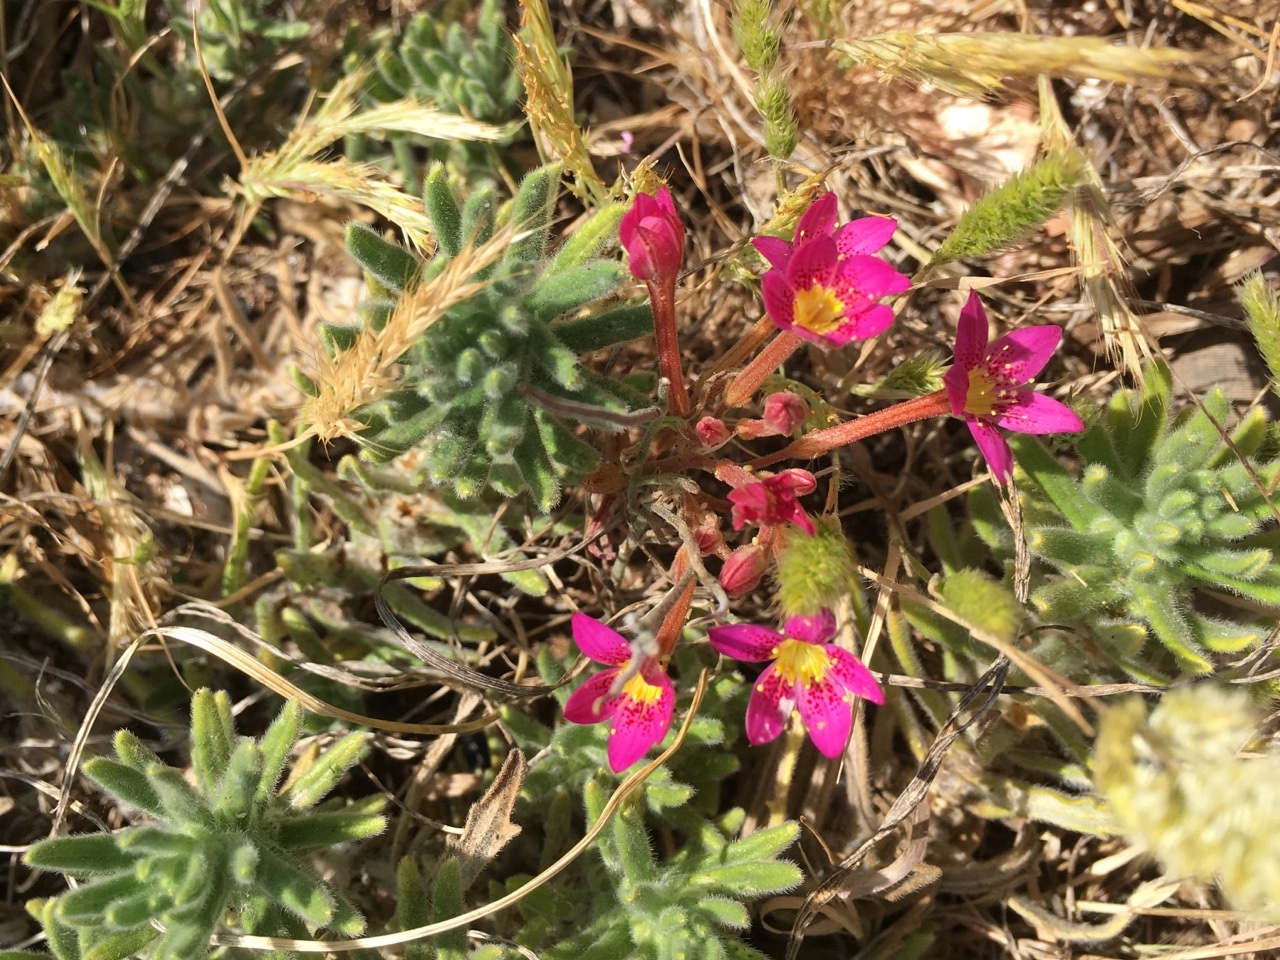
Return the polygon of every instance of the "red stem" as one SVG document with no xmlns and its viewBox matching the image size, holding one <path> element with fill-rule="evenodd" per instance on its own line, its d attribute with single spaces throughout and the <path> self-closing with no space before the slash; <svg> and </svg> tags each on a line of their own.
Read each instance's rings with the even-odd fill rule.
<svg viewBox="0 0 1280 960">
<path fill-rule="evenodd" d="M 940 390 L 925 396 L 914 398 L 864 416 L 813 432 L 799 438 L 780 451 L 751 461 L 749 466 L 756 469 L 768 466 L 784 459 L 809 459 L 880 433 L 914 422 L 936 416 L 952 415 L 952 409 L 945 390 Z"/>
<path fill-rule="evenodd" d="M 691 409 L 690 397 L 684 381 L 679 344 L 676 328 L 675 305 L 675 276 L 658 283 L 652 282 L 648 283 L 654 320 L 654 326 L 660 375 L 669 382 L 668 402 L 671 412 L 678 416 L 687 416 Z"/>
<path fill-rule="evenodd" d="M 799 348 L 803 342 L 800 337 L 788 331 L 779 331 L 777 337 L 764 348 L 747 366 L 743 368 L 729 385 L 724 394 L 725 403 L 730 407 L 736 407 L 745 404 L 758 390 L 761 384 Z"/>
</svg>

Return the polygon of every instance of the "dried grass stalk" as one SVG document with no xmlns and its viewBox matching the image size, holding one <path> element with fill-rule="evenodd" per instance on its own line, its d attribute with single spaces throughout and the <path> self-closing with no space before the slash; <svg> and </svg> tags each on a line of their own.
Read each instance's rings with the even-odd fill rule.
<svg viewBox="0 0 1280 960">
<path fill-rule="evenodd" d="M 464 248 L 434 279 L 404 292 L 384 327 L 378 332 L 366 326 L 359 331 L 352 346 L 332 357 L 321 353 L 314 379 L 318 393 L 304 403 L 303 418 L 310 426 L 307 433 L 326 442 L 338 437 L 356 438 L 365 425 L 347 416 L 354 410 L 384 397 L 399 385 L 395 369 L 401 356 L 434 324 L 454 306 L 481 292 L 485 282 L 473 280 L 476 274 L 496 263 L 523 234 L 509 229 L 498 232 L 491 240 L 476 248 Z"/>
<path fill-rule="evenodd" d="M 1004 88 L 1006 78 L 1048 76 L 1063 78 L 1108 80 L 1119 84 L 1146 80 L 1185 80 L 1187 67 L 1221 65 L 1223 58 L 1174 48 L 1140 48 L 1112 42 L 1102 37 L 1052 37 L 1013 33 L 967 33 L 918 35 L 908 31 L 895 31 L 860 39 L 828 41 L 834 49 L 878 71 L 885 82 L 900 77 L 959 96 L 981 97 Z"/>
<path fill-rule="evenodd" d="M 543 162 L 553 159 L 561 163 L 571 178 L 571 190 L 582 202 L 595 206 L 603 205 L 609 197 L 609 191 L 595 171 L 583 133 L 575 118 L 572 75 L 568 65 L 560 56 L 546 0 L 522 0 L 521 32 L 515 36 L 516 64 L 526 92 L 525 111 Z"/>
</svg>

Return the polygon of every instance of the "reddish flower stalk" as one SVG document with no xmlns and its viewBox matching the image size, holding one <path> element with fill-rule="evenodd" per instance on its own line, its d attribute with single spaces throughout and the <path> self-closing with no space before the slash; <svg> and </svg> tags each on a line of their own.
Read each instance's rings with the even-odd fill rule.
<svg viewBox="0 0 1280 960">
<path fill-rule="evenodd" d="M 685 232 L 668 189 L 663 186 L 656 195 L 639 194 L 619 225 L 619 239 L 627 252 L 631 273 L 648 287 L 652 307 L 660 373 L 669 383 L 669 402 L 672 412 L 680 416 L 687 415 L 692 407 L 684 380 L 676 327 L 675 290 L 683 255 Z"/>
<path fill-rule="evenodd" d="M 742 406 L 758 391 L 762 383 L 802 345 L 803 341 L 799 336 L 789 331 L 779 330 L 777 336 L 737 374 L 726 390 L 724 396 L 726 404 L 730 407 Z"/>
<path fill-rule="evenodd" d="M 810 433 L 796 440 L 780 451 L 751 461 L 750 467 L 754 469 L 762 468 L 786 459 L 809 459 L 880 433 L 931 417 L 951 415 L 952 411 L 945 389 L 923 396 L 914 398 L 858 418 Z"/>
</svg>

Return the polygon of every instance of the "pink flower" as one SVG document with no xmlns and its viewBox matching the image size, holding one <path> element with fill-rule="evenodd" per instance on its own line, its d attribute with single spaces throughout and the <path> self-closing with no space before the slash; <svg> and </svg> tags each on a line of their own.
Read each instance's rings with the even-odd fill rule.
<svg viewBox="0 0 1280 960">
<path fill-rule="evenodd" d="M 663 186 L 655 196 L 643 193 L 637 194 L 631 207 L 623 217 L 619 226 L 619 238 L 628 255 L 630 271 L 636 279 L 647 282 L 675 281 L 682 263 L 685 234 L 684 227 L 677 214 L 668 188 Z"/>
<path fill-rule="evenodd" d="M 747 706 L 746 733 L 752 745 L 770 742 L 781 733 L 792 712 L 797 712 L 816 747 L 829 758 L 842 754 L 850 733 L 852 712 L 850 705 L 857 696 L 882 705 L 885 696 L 869 670 L 850 652 L 826 642 L 836 631 L 835 617 L 825 608 L 818 615 L 793 617 L 786 621 L 783 634 L 761 625 L 743 624 L 713 627 L 709 632 L 709 643 L 722 654 L 744 661 L 774 661 L 759 675 Z"/>
<path fill-rule="evenodd" d="M 751 242 L 773 268 L 763 275 L 762 292 L 767 312 L 778 327 L 825 347 L 838 347 L 856 339 L 867 339 L 884 331 L 894 320 L 891 308 L 876 304 L 876 299 L 907 290 L 911 280 L 872 255 L 888 242 L 897 226 L 893 218 L 865 217 L 835 228 L 836 198 L 828 192 L 814 201 L 799 221 L 792 244 L 772 236 L 759 236 Z"/>
<path fill-rule="evenodd" d="M 953 414 L 963 417 L 997 481 L 1004 484 L 1012 476 L 1012 450 L 996 428 L 1031 434 L 1079 432 L 1085 428 L 1080 418 L 1061 402 L 1030 390 L 1026 385 L 1044 367 L 1061 341 L 1061 329 L 1055 326 L 1033 326 L 1014 330 L 988 345 L 988 325 L 985 311 L 976 292 L 971 291 L 958 321 L 954 363 L 942 378 Z"/>
<path fill-rule="evenodd" d="M 761 480 L 749 482 L 729 492 L 728 498 L 733 505 L 731 516 L 734 530 L 741 530 L 746 524 L 775 525 L 794 522 L 810 535 L 814 534 L 816 526 L 797 501 L 797 497 L 808 494 L 816 488 L 816 481 L 812 474 L 802 469 L 789 469 Z"/>
<path fill-rule="evenodd" d="M 632 655 L 631 647 L 621 635 L 599 621 L 578 613 L 572 616 L 572 632 L 579 649 L 591 660 L 611 667 L 593 676 L 570 696 L 564 707 L 565 720 L 580 724 L 591 724 L 607 719 L 611 720 L 607 752 L 610 766 L 616 774 L 639 760 L 651 747 L 662 739 L 671 725 L 674 711 L 674 690 L 666 671 L 655 659 L 645 658 L 638 671 L 625 682 L 619 692 L 611 692 L 615 679 L 630 667 Z"/>
</svg>

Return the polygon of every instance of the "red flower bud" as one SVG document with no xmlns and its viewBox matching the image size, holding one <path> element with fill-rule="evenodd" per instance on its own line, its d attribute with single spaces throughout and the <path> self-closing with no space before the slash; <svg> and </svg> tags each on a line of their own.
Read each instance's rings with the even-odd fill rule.
<svg viewBox="0 0 1280 960">
<path fill-rule="evenodd" d="M 714 448 L 721 446 L 730 439 L 730 432 L 722 420 L 711 416 L 706 416 L 699 420 L 695 427 L 695 431 L 700 441 L 705 447 Z"/>
<path fill-rule="evenodd" d="M 774 434 L 791 436 L 809 415 L 808 407 L 800 396 L 789 391 L 770 394 L 764 401 L 763 421 L 770 427 Z"/>
<path fill-rule="evenodd" d="M 723 564 L 719 578 L 722 585 L 730 597 L 735 598 L 744 595 L 757 587 L 768 567 L 767 553 L 764 548 L 757 544 L 748 544 L 733 551 Z"/>
<path fill-rule="evenodd" d="M 674 282 L 682 262 L 685 237 L 684 227 L 677 214 L 668 188 L 663 186 L 655 196 L 643 193 L 637 194 L 632 207 L 623 217 L 619 226 L 619 238 L 628 255 L 631 274 L 641 281 L 661 283 L 668 280 Z"/>
</svg>

